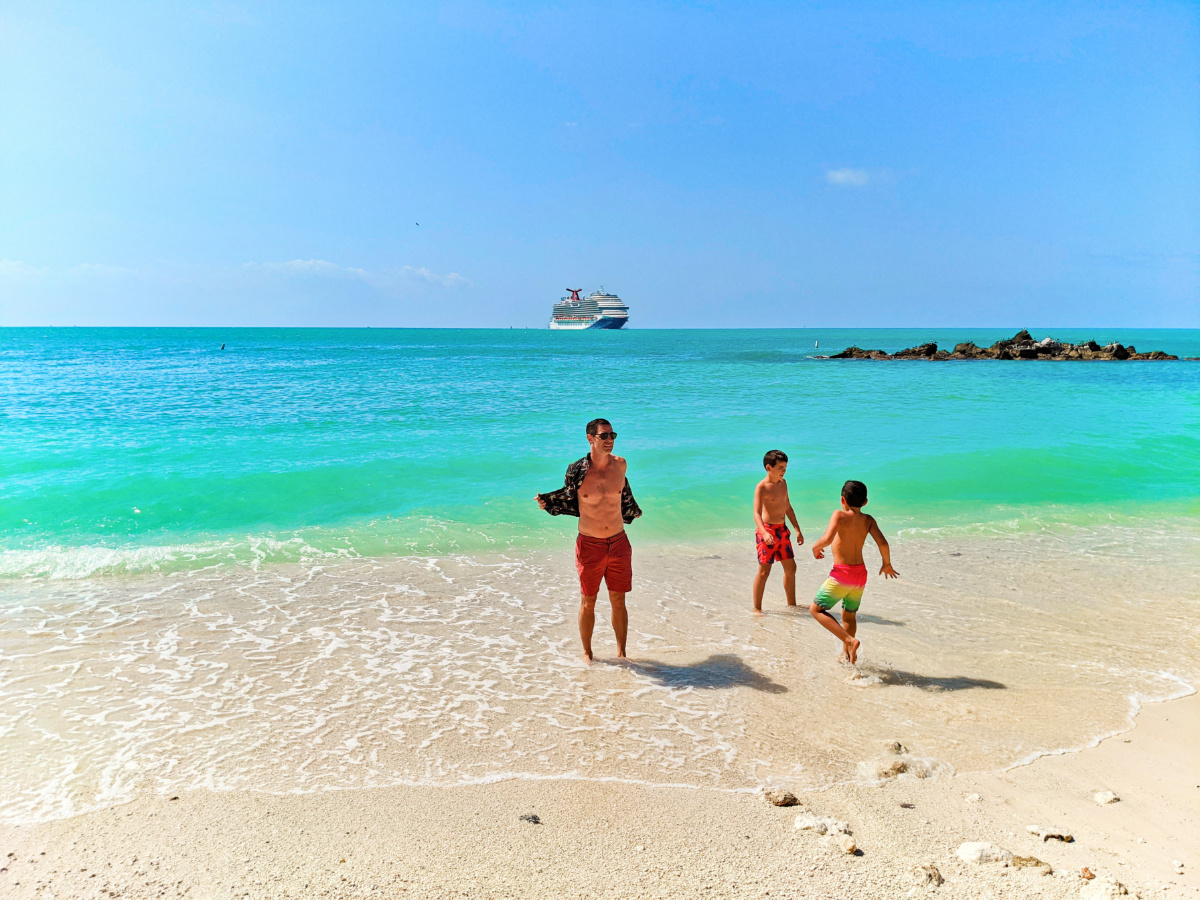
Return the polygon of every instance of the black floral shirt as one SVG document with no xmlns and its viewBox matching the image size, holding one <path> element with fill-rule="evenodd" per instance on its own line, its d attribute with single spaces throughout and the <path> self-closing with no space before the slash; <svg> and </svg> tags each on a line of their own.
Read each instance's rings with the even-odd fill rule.
<svg viewBox="0 0 1200 900">
<path fill-rule="evenodd" d="M 545 510 L 551 515 L 562 515 L 579 516 L 578 489 L 582 484 L 591 465 L 590 454 L 572 463 L 567 469 L 563 488 L 552 492 L 538 495 L 545 505 Z M 635 499 L 626 477 L 621 496 L 621 512 L 624 523 L 629 524 L 643 514 Z"/>
</svg>

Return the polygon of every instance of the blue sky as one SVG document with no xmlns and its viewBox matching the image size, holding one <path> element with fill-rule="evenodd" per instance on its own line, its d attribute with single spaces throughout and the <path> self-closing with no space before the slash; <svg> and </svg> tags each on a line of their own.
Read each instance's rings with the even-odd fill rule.
<svg viewBox="0 0 1200 900">
<path fill-rule="evenodd" d="M 691 4 L 29 3 L 9 1 L 0 14 L 0 325 L 141 325 L 543 326 L 563 287 L 608 288 L 631 303 L 633 327 L 1118 325 L 1200 327 L 1200 4 L 700 3 Z"/>
</svg>

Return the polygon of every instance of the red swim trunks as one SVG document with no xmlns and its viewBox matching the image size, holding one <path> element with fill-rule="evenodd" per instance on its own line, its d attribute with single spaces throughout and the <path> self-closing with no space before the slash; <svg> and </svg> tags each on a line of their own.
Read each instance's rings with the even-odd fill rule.
<svg viewBox="0 0 1200 900">
<path fill-rule="evenodd" d="M 764 528 L 772 534 L 775 543 L 769 545 L 764 540 L 761 532 L 756 531 L 756 547 L 759 564 L 771 564 L 776 561 L 794 558 L 794 553 L 790 538 L 790 532 L 785 523 L 776 524 L 764 523 Z"/>
<path fill-rule="evenodd" d="M 602 578 L 610 591 L 629 592 L 632 588 L 632 550 L 627 534 L 623 531 L 608 538 L 600 538 L 578 534 L 575 553 L 581 591 L 584 596 L 595 596 L 598 592 Z"/>
</svg>

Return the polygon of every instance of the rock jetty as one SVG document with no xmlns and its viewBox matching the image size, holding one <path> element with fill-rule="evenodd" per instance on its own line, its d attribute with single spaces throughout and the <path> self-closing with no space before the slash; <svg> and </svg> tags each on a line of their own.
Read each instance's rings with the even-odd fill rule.
<svg viewBox="0 0 1200 900">
<path fill-rule="evenodd" d="M 1035 341 L 1028 331 L 1023 329 L 1010 339 L 998 341 L 989 347 L 980 347 L 969 341 L 955 345 L 953 352 L 938 348 L 936 343 L 928 343 L 889 354 L 880 350 L 867 350 L 854 346 L 827 358 L 834 359 L 933 360 L 993 359 L 1004 360 L 1046 360 L 1063 361 L 1086 360 L 1118 361 L 1131 360 L 1178 360 L 1177 356 L 1158 351 L 1139 353 L 1134 346 L 1125 346 L 1116 342 L 1102 346 L 1093 341 L 1076 344 L 1059 342 L 1050 337 Z"/>
</svg>

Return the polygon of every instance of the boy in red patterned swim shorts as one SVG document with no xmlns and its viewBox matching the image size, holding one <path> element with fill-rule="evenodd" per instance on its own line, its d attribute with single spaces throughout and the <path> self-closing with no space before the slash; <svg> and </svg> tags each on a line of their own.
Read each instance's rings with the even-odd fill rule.
<svg viewBox="0 0 1200 900">
<path fill-rule="evenodd" d="M 759 566 L 753 585 L 754 615 L 761 615 L 762 601 L 766 583 L 775 560 L 781 562 L 784 572 L 784 586 L 788 606 L 796 606 L 795 583 L 796 565 L 786 519 L 790 519 L 796 530 L 797 543 L 802 545 L 804 540 L 788 495 L 787 483 L 784 478 L 787 467 L 787 455 L 779 450 L 771 450 L 766 453 L 763 460 L 766 476 L 756 487 L 754 495 L 754 517 L 756 528 L 756 547 Z"/>
</svg>

